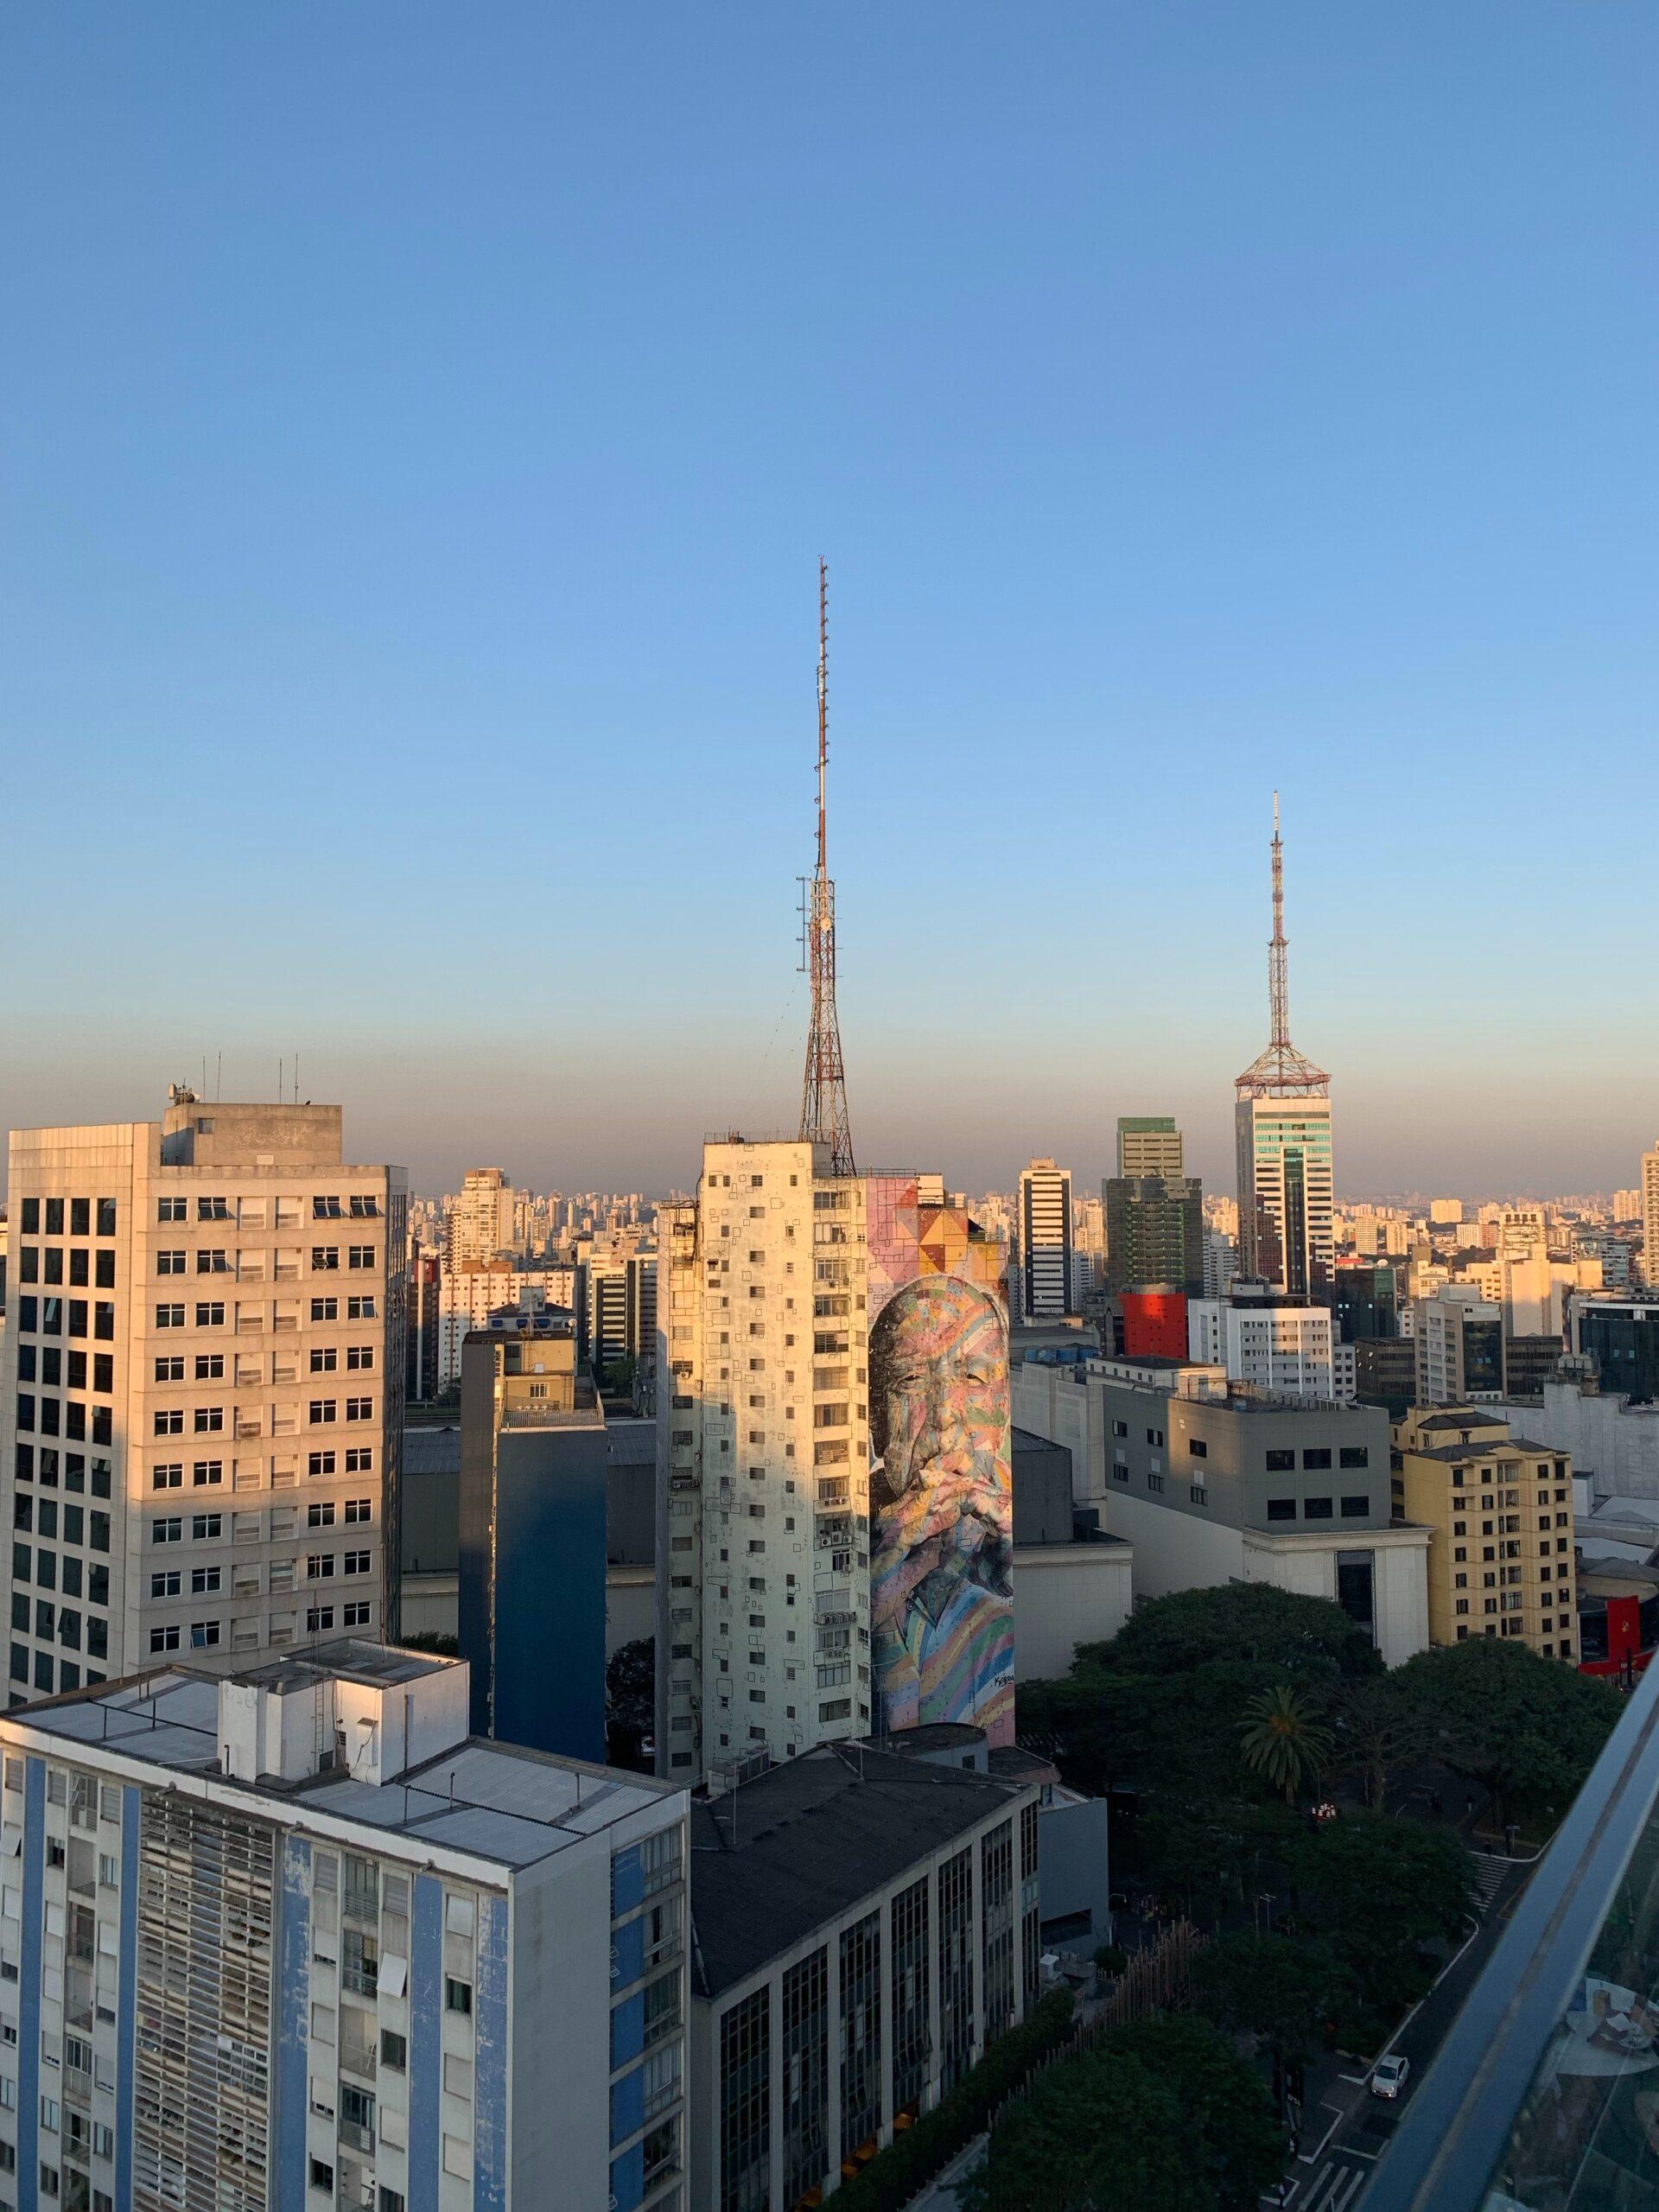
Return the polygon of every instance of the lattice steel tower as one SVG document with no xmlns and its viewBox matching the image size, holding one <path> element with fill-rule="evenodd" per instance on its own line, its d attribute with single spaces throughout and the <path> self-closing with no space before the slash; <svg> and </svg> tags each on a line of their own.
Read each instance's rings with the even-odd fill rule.
<svg viewBox="0 0 1659 2212">
<path fill-rule="evenodd" d="M 811 1009 L 804 1070 L 800 1136 L 829 1147 L 832 1174 L 855 1174 L 836 998 L 835 886 L 827 871 L 826 810 L 827 719 L 827 564 L 820 559 L 820 652 L 818 663 L 817 836 L 816 870 L 804 885 L 803 904 L 804 966 L 810 975 Z"/>
<path fill-rule="evenodd" d="M 1294 1047 L 1289 1036 L 1287 1001 L 1287 944 L 1284 935 L 1282 848 L 1279 821 L 1279 796 L 1274 795 L 1274 833 L 1271 843 L 1273 936 L 1269 944 L 1270 1041 L 1266 1050 L 1236 1078 L 1236 1088 L 1240 1096 L 1327 1096 L 1331 1077 Z"/>
</svg>

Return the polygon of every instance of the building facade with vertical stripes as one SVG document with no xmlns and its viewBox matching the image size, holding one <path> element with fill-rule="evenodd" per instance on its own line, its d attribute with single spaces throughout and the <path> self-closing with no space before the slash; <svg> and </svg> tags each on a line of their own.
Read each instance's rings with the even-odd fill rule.
<svg viewBox="0 0 1659 2212">
<path fill-rule="evenodd" d="M 512 2212 L 556 2202 L 664 2212 L 683 2206 L 685 1797 L 663 1783 L 467 1738 L 466 1664 L 346 1640 L 226 1678 L 166 1669 L 10 1712 L 0 1727 L 0 2204 L 126 2212 Z"/>
</svg>

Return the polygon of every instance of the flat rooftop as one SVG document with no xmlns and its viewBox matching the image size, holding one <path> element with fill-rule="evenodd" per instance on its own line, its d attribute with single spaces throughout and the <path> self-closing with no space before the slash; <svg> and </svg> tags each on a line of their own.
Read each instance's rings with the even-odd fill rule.
<svg viewBox="0 0 1659 2212">
<path fill-rule="evenodd" d="M 10 1725 L 49 1740 L 72 1760 L 79 1746 L 117 1754 L 160 1770 L 208 1779 L 283 1825 L 304 1826 L 308 1813 L 353 1823 L 366 1831 L 363 1847 L 374 1849 L 374 1834 L 461 1853 L 499 1875 L 539 1863 L 675 1793 L 672 1784 L 478 1738 L 463 1738 L 445 1752 L 379 1785 L 327 1773 L 292 1784 L 232 1782 L 219 1775 L 218 1759 L 218 1678 L 181 1668 L 167 1668 L 14 1709 L 4 1717 Z M 274 1670 L 264 1668 L 234 1679 L 264 1681 Z M 391 1654 L 425 1672 L 420 1655 Z M 395 1671 L 373 1677 L 380 1684 L 409 1678 Z M 315 1680 L 320 1669 L 301 1665 L 300 1681 Z"/>
<path fill-rule="evenodd" d="M 715 1800 L 693 1799 L 690 1811 L 693 1986 L 696 1994 L 711 1999 L 905 1874 L 907 1869 L 1020 1797 L 1021 1784 L 847 1744 L 821 1745 Z"/>
</svg>

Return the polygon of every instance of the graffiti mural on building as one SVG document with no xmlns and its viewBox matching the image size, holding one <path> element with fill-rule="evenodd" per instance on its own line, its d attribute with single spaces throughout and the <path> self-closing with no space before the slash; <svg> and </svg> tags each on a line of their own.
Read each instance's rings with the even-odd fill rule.
<svg viewBox="0 0 1659 2212">
<path fill-rule="evenodd" d="M 962 1210 L 922 1202 L 915 1179 L 870 1178 L 868 1191 L 872 1644 L 878 1726 L 890 1731 L 936 1721 L 968 1722 L 985 1729 L 992 1744 L 1013 1742 L 1014 1638 L 1007 1329 L 1000 1246 L 982 1238 Z"/>
</svg>

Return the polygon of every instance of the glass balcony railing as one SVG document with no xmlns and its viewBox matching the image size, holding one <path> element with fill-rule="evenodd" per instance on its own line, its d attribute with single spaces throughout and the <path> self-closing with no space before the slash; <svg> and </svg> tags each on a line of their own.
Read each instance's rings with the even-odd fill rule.
<svg viewBox="0 0 1659 2212">
<path fill-rule="evenodd" d="M 1659 1665 L 1639 1683 L 1605 1748 L 1522 1895 L 1510 1923 L 1408 2107 L 1357 2212 L 1628 2212 L 1659 2205 Z"/>
</svg>

